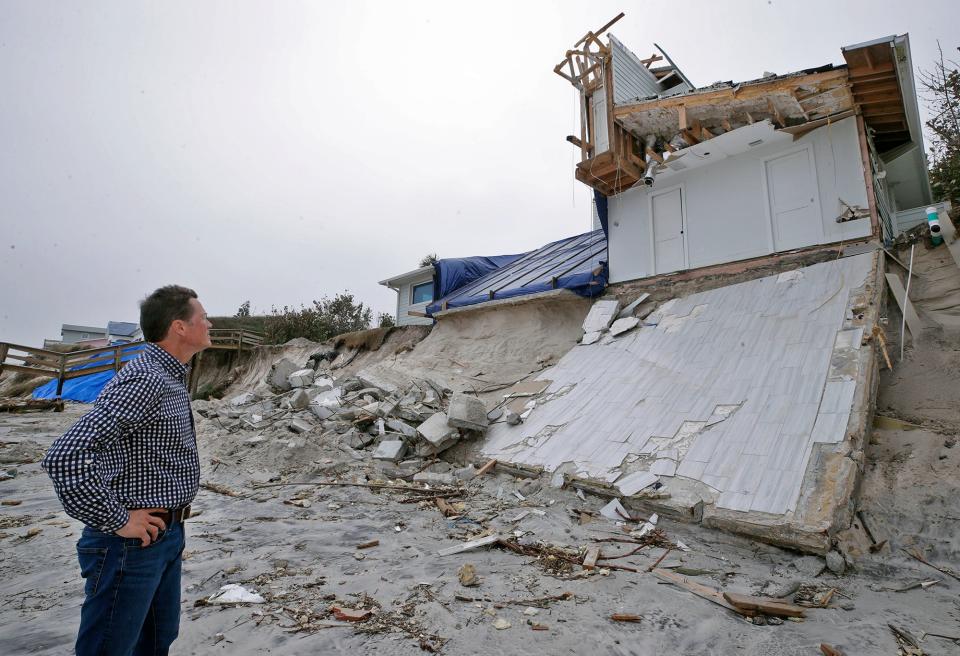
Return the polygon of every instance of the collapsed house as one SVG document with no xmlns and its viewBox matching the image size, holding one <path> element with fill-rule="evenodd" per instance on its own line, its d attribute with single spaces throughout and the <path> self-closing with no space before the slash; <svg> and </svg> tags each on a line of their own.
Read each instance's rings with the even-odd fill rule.
<svg viewBox="0 0 960 656">
<path fill-rule="evenodd" d="M 519 393 L 504 396 L 504 421 L 493 422 L 482 448 L 484 455 L 528 472 L 552 474 L 553 480 L 621 499 L 625 504 L 815 552 L 829 550 L 831 536 L 851 523 L 863 446 L 876 398 L 879 321 L 885 307 L 883 246 L 901 230 L 899 215 L 912 217 L 931 203 L 907 35 L 842 48 L 846 64 L 696 88 L 663 51 L 642 60 L 606 31 L 616 20 L 579 40 L 554 70 L 580 91 L 581 134 L 567 138 L 582 154 L 574 176 L 595 191 L 598 220 L 608 241 L 609 297 L 597 302 L 584 322 L 582 342 Z"/>
</svg>

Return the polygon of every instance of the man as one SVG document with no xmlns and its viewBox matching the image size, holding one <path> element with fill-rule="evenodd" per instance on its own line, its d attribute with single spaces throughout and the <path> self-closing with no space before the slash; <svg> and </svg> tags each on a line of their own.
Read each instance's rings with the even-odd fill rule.
<svg viewBox="0 0 960 656">
<path fill-rule="evenodd" d="M 184 522 L 199 486 L 199 464 L 193 418 L 186 382 L 189 360 L 210 345 L 208 320 L 194 290 L 170 285 L 155 291 L 141 302 L 141 327 L 147 344 L 140 356 L 130 362 L 104 387 L 93 408 L 51 446 L 42 463 L 67 514 L 86 524 L 77 546 L 82 578 L 86 580 L 76 655 L 165 655 L 179 632 L 181 556 L 184 546 Z"/>
</svg>

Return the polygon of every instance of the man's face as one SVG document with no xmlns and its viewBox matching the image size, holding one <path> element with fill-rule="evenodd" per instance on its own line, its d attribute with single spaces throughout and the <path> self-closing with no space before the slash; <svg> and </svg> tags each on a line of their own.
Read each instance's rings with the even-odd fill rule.
<svg viewBox="0 0 960 656">
<path fill-rule="evenodd" d="M 193 311 L 190 319 L 182 322 L 184 326 L 183 340 L 188 345 L 199 351 L 211 346 L 209 331 L 212 325 L 207 319 L 207 315 L 201 303 L 196 298 L 191 298 L 189 302 Z"/>
</svg>

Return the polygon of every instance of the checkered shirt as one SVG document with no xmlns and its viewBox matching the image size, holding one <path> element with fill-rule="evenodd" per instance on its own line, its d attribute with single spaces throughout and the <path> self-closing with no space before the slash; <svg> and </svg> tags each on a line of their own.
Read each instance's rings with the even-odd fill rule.
<svg viewBox="0 0 960 656">
<path fill-rule="evenodd" d="M 198 492 L 199 466 L 194 422 L 186 382 L 187 367 L 159 346 L 151 343 L 146 346 L 142 354 L 130 362 L 104 387 L 93 408 L 52 445 L 42 462 L 68 515 L 104 532 L 115 532 L 129 521 L 128 509 L 153 507 L 175 509 L 189 504 Z"/>
</svg>

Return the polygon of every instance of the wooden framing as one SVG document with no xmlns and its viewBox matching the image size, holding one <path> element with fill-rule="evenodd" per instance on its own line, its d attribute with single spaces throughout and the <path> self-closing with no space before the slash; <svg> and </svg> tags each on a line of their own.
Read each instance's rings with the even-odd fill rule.
<svg viewBox="0 0 960 656">
<path fill-rule="evenodd" d="M 865 125 L 863 117 L 858 115 L 856 121 L 858 138 L 864 175 L 864 179 L 867 193 L 868 209 L 870 213 L 871 227 L 871 236 L 875 238 L 881 238 L 880 224 L 873 181 L 873 174 L 872 167 L 865 129 Z"/>
</svg>

